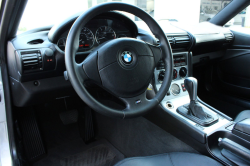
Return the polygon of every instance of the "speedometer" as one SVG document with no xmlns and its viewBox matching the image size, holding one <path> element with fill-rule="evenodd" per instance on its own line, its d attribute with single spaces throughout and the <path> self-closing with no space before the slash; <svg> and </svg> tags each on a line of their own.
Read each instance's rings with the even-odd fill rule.
<svg viewBox="0 0 250 166">
<path fill-rule="evenodd" d="M 96 41 L 99 45 L 100 44 L 106 41 L 113 39 L 117 38 L 116 37 L 115 31 L 110 27 L 108 26 L 102 26 L 98 28 L 96 32 Z"/>
<path fill-rule="evenodd" d="M 94 36 L 91 30 L 85 27 L 83 28 L 82 28 L 79 39 L 79 49 L 89 49 L 93 47 L 95 40 Z"/>
</svg>

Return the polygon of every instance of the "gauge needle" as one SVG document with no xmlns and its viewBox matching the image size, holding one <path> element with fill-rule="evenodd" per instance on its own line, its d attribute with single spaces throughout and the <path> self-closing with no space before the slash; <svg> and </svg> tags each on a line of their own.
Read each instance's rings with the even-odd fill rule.
<svg viewBox="0 0 250 166">
<path fill-rule="evenodd" d="M 101 37 L 103 38 L 97 38 L 100 39 L 104 39 L 106 37 Z"/>
</svg>

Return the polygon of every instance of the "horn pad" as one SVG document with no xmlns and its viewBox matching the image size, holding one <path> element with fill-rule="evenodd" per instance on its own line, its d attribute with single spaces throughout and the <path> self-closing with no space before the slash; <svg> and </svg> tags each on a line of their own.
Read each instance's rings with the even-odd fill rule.
<svg viewBox="0 0 250 166">
<path fill-rule="evenodd" d="M 106 43 L 98 49 L 98 57 L 97 59 L 99 75 L 103 86 L 113 93 L 115 95 L 121 97 L 131 97 L 136 96 L 144 92 L 148 86 L 152 78 L 153 73 L 155 65 L 155 62 L 153 54 L 149 46 L 144 42 L 140 40 L 133 39 L 127 38 L 122 38 L 110 41 Z"/>
</svg>

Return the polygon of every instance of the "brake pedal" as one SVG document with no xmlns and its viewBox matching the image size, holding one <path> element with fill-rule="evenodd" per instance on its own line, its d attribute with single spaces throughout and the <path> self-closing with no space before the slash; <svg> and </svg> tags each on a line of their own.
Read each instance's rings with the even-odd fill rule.
<svg viewBox="0 0 250 166">
<path fill-rule="evenodd" d="M 64 125 L 73 124 L 71 123 L 76 123 L 78 120 L 78 110 L 68 110 L 70 111 L 65 111 L 60 113 L 60 118 Z"/>
</svg>

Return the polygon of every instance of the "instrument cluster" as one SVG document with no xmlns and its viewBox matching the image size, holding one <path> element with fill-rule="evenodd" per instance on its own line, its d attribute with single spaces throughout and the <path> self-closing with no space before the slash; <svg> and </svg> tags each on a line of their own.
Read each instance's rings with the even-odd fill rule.
<svg viewBox="0 0 250 166">
<path fill-rule="evenodd" d="M 123 37 L 132 37 L 130 30 L 126 28 L 126 26 L 121 22 L 117 20 L 105 19 L 93 19 L 84 27 L 82 29 L 79 38 L 79 51 L 83 52 L 84 51 L 88 51 L 107 41 L 118 38 Z M 67 35 L 69 31 L 69 30 L 62 35 L 61 36 L 57 43 L 58 47 L 63 51 L 65 50 Z"/>
</svg>

